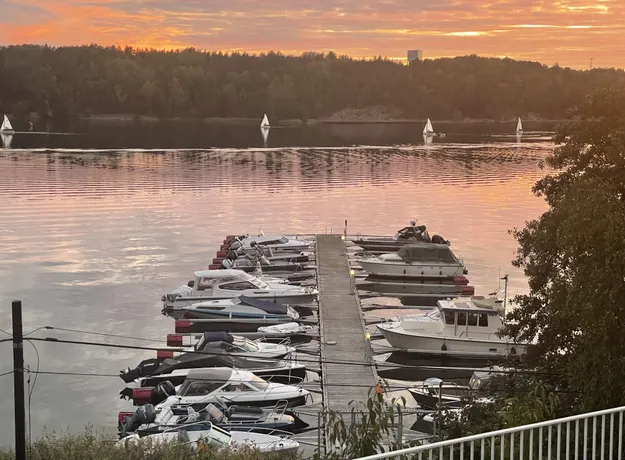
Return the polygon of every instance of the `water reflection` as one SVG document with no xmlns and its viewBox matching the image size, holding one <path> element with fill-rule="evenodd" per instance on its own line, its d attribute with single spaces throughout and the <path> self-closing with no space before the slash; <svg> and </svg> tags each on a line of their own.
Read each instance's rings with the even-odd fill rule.
<svg viewBox="0 0 625 460">
<path fill-rule="evenodd" d="M 267 143 L 269 134 L 269 128 L 267 127 L 261 127 L 260 129 L 263 141 L 264 147 L 267 147 Z"/>
<path fill-rule="evenodd" d="M 2 142 L 2 147 L 6 149 L 10 149 L 13 137 L 13 134 L 0 133 L 0 137 Z"/>
<path fill-rule="evenodd" d="M 268 149 L 259 146 L 258 126 L 253 126 L 255 148 L 239 148 L 237 140 L 226 148 L 145 148 L 154 141 L 148 137 L 140 147 L 124 149 L 92 138 L 91 151 L 65 145 L 86 142 L 85 138 L 29 149 L 22 144 L 0 153 L 0 313 L 5 319 L 2 329 L 8 328 L 10 299 L 23 299 L 26 329 L 49 325 L 160 340 L 173 330 L 172 322 L 160 314 L 160 295 L 187 281 L 194 270 L 206 267 L 226 234 L 250 231 L 309 233 L 341 230 L 348 219 L 350 233 L 391 234 L 413 217 L 452 241 L 455 252 L 464 259 L 477 294 L 489 293 L 499 276 L 499 267 L 509 267 L 516 244 L 507 231 L 542 212 L 545 204 L 530 193 L 531 186 L 543 174 L 538 164 L 554 146 L 544 140 L 515 145 L 512 138 L 491 143 L 459 142 L 450 136 L 425 148 L 417 131 L 405 135 L 412 141 L 386 145 L 361 147 L 336 143 L 328 147 L 298 147 L 294 145 L 314 142 L 305 134 L 290 146 Z M 114 426 L 115 412 L 129 407 L 116 397 L 122 383 L 116 372 L 156 353 L 94 347 L 86 348 L 50 343 L 36 343 L 41 359 L 41 370 L 101 374 L 97 377 L 40 375 L 32 398 L 33 435 L 44 429 L 80 428 L 86 423 Z M 12 442 L 12 386 L 0 385 L 0 411 L 9 416 L 0 418 L 0 443 Z M 510 295 L 528 289 L 521 272 L 510 268 Z M 88 333 L 40 331 L 41 335 L 94 340 Z M 274 129 L 271 144 L 285 142 L 296 130 Z M 10 345 L 3 343 L 0 373 L 10 371 Z M 26 362 L 35 367 L 36 357 L 31 347 L 26 349 Z M 97 337 L 97 341 L 138 344 L 134 341 Z M 19 135 L 14 143 L 30 138 Z M 214 145 L 227 142 L 217 138 Z"/>
</svg>

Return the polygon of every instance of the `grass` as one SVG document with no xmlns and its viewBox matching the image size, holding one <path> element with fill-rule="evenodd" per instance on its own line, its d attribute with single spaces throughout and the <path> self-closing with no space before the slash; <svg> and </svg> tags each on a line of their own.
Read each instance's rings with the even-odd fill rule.
<svg viewBox="0 0 625 460">
<path fill-rule="evenodd" d="M 142 446 L 133 446 L 126 448 L 120 448 L 115 446 L 116 439 L 100 435 L 96 435 L 88 428 L 81 434 L 57 433 L 53 432 L 44 435 L 32 443 L 27 449 L 27 459 L 32 460 L 184 460 L 190 459 L 197 460 L 209 459 L 214 460 L 298 460 L 302 458 L 295 453 L 268 453 L 262 454 L 256 450 L 248 448 L 230 449 L 216 449 L 212 447 L 197 450 L 185 445 L 173 443 L 146 447 Z M 0 450 L 0 460 L 15 460 L 15 452 L 5 448 Z"/>
</svg>

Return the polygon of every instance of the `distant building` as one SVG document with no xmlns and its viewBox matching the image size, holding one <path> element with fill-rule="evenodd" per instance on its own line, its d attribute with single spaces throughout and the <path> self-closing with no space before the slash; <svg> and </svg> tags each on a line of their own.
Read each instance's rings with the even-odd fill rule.
<svg viewBox="0 0 625 460">
<path fill-rule="evenodd" d="M 421 50 L 408 50 L 407 53 L 407 58 L 409 63 L 415 60 L 421 60 L 422 58 L 423 51 Z"/>
</svg>

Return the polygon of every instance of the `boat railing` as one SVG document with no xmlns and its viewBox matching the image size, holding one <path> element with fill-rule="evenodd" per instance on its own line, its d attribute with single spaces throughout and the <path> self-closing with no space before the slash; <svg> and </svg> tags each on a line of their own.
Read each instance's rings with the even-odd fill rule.
<svg viewBox="0 0 625 460">
<path fill-rule="evenodd" d="M 293 375 L 289 372 L 287 375 L 281 374 L 275 374 L 265 375 L 264 373 L 262 379 L 268 382 L 274 383 L 276 381 L 283 380 L 287 377 L 291 385 L 300 385 L 304 382 L 304 378 L 299 376 Z"/>
<path fill-rule="evenodd" d="M 275 436 L 283 438 L 293 438 L 293 433 L 283 430 L 275 428 L 263 427 L 238 427 L 231 431 L 244 432 L 251 432 L 268 435 Z"/>
<path fill-rule="evenodd" d="M 499 340 L 500 339 L 497 335 L 496 332 L 489 332 L 491 333 L 483 332 L 478 332 L 470 331 L 470 332 L 465 330 L 457 337 L 462 338 L 469 338 L 472 336 L 474 336 L 487 339 L 488 340 L 495 339 Z"/>
</svg>

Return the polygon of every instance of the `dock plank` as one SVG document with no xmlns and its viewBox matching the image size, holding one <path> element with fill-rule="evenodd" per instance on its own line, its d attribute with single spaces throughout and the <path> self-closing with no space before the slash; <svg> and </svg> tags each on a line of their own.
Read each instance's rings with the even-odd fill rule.
<svg viewBox="0 0 625 460">
<path fill-rule="evenodd" d="M 366 339 L 362 313 L 359 302 L 355 294 L 355 281 L 351 279 L 346 254 L 346 245 L 339 235 L 316 235 L 316 249 L 319 295 L 319 311 L 321 336 L 322 378 L 325 406 L 334 409 L 346 409 L 350 401 L 366 401 L 370 390 L 375 387 L 377 380 L 369 341 Z M 369 366 L 337 362 L 346 362 L 369 363 Z"/>
</svg>

